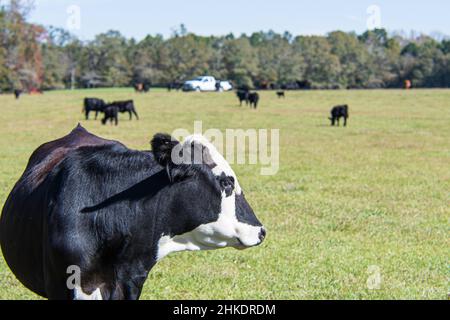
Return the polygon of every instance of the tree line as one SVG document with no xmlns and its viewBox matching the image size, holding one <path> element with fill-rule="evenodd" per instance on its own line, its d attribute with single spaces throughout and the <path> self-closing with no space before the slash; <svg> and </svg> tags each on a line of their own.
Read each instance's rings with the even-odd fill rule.
<svg viewBox="0 0 450 320">
<path fill-rule="evenodd" d="M 288 32 L 281 34 L 271 31 L 254 33 L 250 35 L 201 36 L 188 32 L 183 25 L 169 39 L 159 35 L 149 35 L 140 41 L 127 38 L 116 30 L 100 34 L 90 41 L 81 41 L 66 30 L 33 24 L 27 21 L 27 8 L 19 1 L 12 1 L 7 5 L 0 6 L 0 91 L 5 92 L 15 89 L 29 90 L 34 88 L 43 90 L 71 88 L 106 87 L 125 87 L 140 83 L 150 83 L 154 85 L 161 85 L 202 75 L 211 75 L 219 79 L 230 80 L 237 86 L 263 87 L 284 85 L 301 81 L 312 88 L 332 89 L 347 88 L 400 88 L 409 79 L 415 87 L 450 87 L 450 39 L 439 40 L 423 35 L 413 38 L 390 34 L 382 28 L 360 34 L 335 31 L 323 36 L 294 36 Z"/>
</svg>

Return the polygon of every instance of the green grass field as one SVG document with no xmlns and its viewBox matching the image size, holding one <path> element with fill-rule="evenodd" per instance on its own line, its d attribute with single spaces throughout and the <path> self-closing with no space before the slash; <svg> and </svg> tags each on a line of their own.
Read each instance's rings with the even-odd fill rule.
<svg viewBox="0 0 450 320">
<path fill-rule="evenodd" d="M 280 129 L 280 170 L 276 176 L 260 176 L 260 166 L 234 166 L 249 201 L 260 219 L 268 229 L 268 237 L 263 246 L 242 252 L 229 249 L 211 252 L 178 253 L 168 257 L 153 269 L 146 284 L 142 299 L 448 299 L 449 289 L 450 109 L 450 90 L 386 91 L 334 91 L 288 92 L 286 100 L 279 100 L 273 92 L 263 92 L 260 109 L 256 111 L 239 107 L 233 93 L 189 94 L 154 91 L 146 95 L 137 95 L 130 89 L 52 92 L 41 96 L 25 96 L 17 102 L 10 96 L 0 96 L 0 202 L 2 206 L 13 186 L 22 173 L 30 155 L 41 144 L 67 134 L 80 122 L 91 132 L 104 137 L 119 140 L 134 149 L 149 149 L 149 141 L 155 132 L 171 132 L 178 127 L 193 131 L 194 120 L 202 120 L 204 128 Z M 101 126 L 99 121 L 84 121 L 81 111 L 82 99 L 87 95 L 111 100 L 134 98 L 142 121 L 129 122 L 124 114 L 119 127 Z M 0 254 L 0 299 L 38 299 L 15 279 Z M 351 115 L 348 128 L 331 128 L 327 119 L 331 106 L 348 102 Z M 377 267 L 381 275 L 381 288 L 369 290 L 367 283 Z"/>
</svg>

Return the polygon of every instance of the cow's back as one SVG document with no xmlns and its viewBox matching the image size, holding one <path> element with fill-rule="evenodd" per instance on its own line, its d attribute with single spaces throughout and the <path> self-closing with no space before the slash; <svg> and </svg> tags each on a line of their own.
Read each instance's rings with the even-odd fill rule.
<svg viewBox="0 0 450 320">
<path fill-rule="evenodd" d="M 51 202 L 49 195 L 49 191 L 53 184 L 51 171 L 71 153 L 81 147 L 88 146 L 96 146 L 112 144 L 117 144 L 118 142 L 102 139 L 89 133 L 79 125 L 66 137 L 44 144 L 33 153 L 23 174 L 12 190 L 3 208 L 0 220 L 0 242 L 4 258 L 19 280 L 31 290 L 45 297 L 44 268 L 44 257 L 45 249 L 44 240 L 46 231 L 45 222 L 45 215 L 50 211 Z"/>
</svg>

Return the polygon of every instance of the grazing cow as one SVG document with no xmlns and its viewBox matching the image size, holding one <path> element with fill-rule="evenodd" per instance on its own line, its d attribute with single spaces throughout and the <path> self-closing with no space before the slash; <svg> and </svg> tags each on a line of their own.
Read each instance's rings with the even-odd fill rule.
<svg viewBox="0 0 450 320">
<path fill-rule="evenodd" d="M 279 91 L 275 94 L 277 94 L 278 98 L 285 98 L 286 96 L 284 91 Z"/>
<path fill-rule="evenodd" d="M 14 95 L 16 100 L 18 100 L 23 93 L 23 91 L 18 89 L 14 90 Z"/>
<path fill-rule="evenodd" d="M 22 90 L 21 90 L 18 89 L 14 90 L 14 95 L 16 100 L 17 100 L 19 99 L 23 92 Z"/>
<path fill-rule="evenodd" d="M 119 101 L 111 103 L 110 105 L 118 106 L 120 114 L 121 113 L 129 113 L 129 119 L 132 120 L 132 115 L 134 114 L 137 120 L 139 120 L 139 117 L 136 111 L 133 100 L 129 100 L 127 101 Z"/>
<path fill-rule="evenodd" d="M 115 123 L 116 127 L 118 124 L 118 118 L 119 108 L 115 105 L 107 105 L 105 109 L 104 110 L 104 117 L 102 120 L 102 124 L 105 126 L 108 120 L 112 123 L 111 124 Z"/>
<path fill-rule="evenodd" d="M 49 299 L 138 299 L 147 276 L 156 263 L 171 253 L 183 251 L 210 250 L 228 247 L 244 249 L 260 245 L 266 236 L 266 231 L 256 217 L 245 197 L 235 173 L 213 145 L 202 136 L 191 136 L 181 143 L 172 139 L 169 135 L 157 134 L 151 142 L 153 152 L 132 150 L 119 143 L 94 136 L 78 125 L 68 136 L 43 145 L 33 153 L 23 175 L 17 183 L 5 203 L 0 219 L 0 242 L 5 261 L 21 283 L 34 292 Z"/>
<path fill-rule="evenodd" d="M 331 111 L 331 117 L 329 118 L 331 121 L 331 125 L 334 126 L 337 122 L 337 126 L 339 126 L 340 118 L 344 118 L 344 126 L 347 126 L 347 120 L 349 117 L 349 110 L 348 105 L 341 105 L 343 106 L 338 106 L 334 107 Z"/>
<path fill-rule="evenodd" d="M 259 100 L 260 98 L 258 93 L 257 92 L 253 92 L 248 94 L 248 101 L 250 105 L 250 107 L 254 106 L 254 109 L 257 109 Z"/>
<path fill-rule="evenodd" d="M 100 113 L 104 112 L 105 106 L 106 108 L 106 104 L 102 99 L 92 98 L 85 98 L 84 101 L 84 105 L 83 110 L 84 114 L 85 112 L 86 120 L 89 120 L 89 113 L 91 112 L 95 112 L 95 120 L 97 120 L 99 111 Z"/>
<path fill-rule="evenodd" d="M 242 103 L 245 102 L 247 106 L 249 103 L 249 92 L 245 90 L 238 90 L 236 94 L 240 102 L 240 106 L 242 106 Z"/>
</svg>

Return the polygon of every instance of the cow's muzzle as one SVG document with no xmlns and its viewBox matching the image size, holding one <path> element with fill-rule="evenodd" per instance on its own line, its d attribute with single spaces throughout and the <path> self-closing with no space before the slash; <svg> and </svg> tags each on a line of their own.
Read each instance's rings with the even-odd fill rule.
<svg viewBox="0 0 450 320">
<path fill-rule="evenodd" d="M 244 239 L 237 237 L 236 239 L 237 244 L 234 246 L 236 249 L 243 250 L 258 246 L 262 244 L 266 238 L 267 234 L 266 228 L 262 227 L 261 227 L 258 234 L 257 233 L 257 238 L 252 241 L 249 241 L 249 239 Z"/>
</svg>

